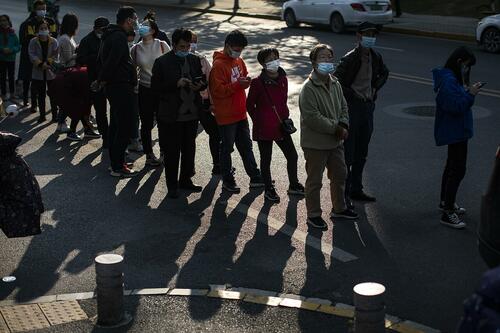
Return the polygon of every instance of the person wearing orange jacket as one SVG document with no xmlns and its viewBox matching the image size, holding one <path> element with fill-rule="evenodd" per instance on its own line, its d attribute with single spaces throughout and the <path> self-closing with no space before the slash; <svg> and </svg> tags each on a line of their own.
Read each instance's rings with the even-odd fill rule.
<svg viewBox="0 0 500 333">
<path fill-rule="evenodd" d="M 260 172 L 257 166 L 253 152 L 246 109 L 246 95 L 245 91 L 250 85 L 251 81 L 245 64 L 240 56 L 242 51 L 249 44 L 243 32 L 236 30 L 231 32 L 226 36 L 224 49 L 214 53 L 213 67 L 210 73 L 209 82 L 209 88 L 214 108 L 214 113 L 221 137 L 220 167 L 223 180 L 223 189 L 233 193 L 239 193 L 240 189 L 235 182 L 231 156 L 235 144 L 242 159 L 246 173 L 250 178 L 250 188 L 265 187 Z"/>
</svg>

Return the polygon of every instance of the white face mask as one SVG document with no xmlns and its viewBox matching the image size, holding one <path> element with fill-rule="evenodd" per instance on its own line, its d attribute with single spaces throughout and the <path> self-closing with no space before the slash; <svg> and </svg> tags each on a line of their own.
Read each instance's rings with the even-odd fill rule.
<svg viewBox="0 0 500 333">
<path fill-rule="evenodd" d="M 46 10 L 37 10 L 36 13 L 37 16 L 41 17 L 45 17 L 46 15 Z"/>
<path fill-rule="evenodd" d="M 275 60 L 273 61 L 267 62 L 265 65 L 265 69 L 269 71 L 270 72 L 274 73 L 278 72 L 280 66 L 280 62 L 279 60 Z"/>
<path fill-rule="evenodd" d="M 234 59 L 236 59 L 240 57 L 241 56 L 241 52 L 237 51 L 235 51 L 230 48 L 230 56 Z"/>
<path fill-rule="evenodd" d="M 47 30 L 41 30 L 38 32 L 38 36 L 45 37 L 49 35 L 49 31 Z"/>
</svg>

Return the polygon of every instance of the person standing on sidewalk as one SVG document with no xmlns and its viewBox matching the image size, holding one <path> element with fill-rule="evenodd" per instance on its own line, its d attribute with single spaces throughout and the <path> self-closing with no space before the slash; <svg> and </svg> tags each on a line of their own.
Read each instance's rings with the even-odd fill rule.
<svg viewBox="0 0 500 333">
<path fill-rule="evenodd" d="M 200 91 L 206 89 L 207 85 L 202 72 L 202 67 L 199 57 L 189 52 L 192 35 L 191 31 L 181 28 L 175 30 L 172 36 L 173 50 L 160 57 L 155 61 L 152 72 L 151 85 L 152 89 L 160 94 L 160 100 L 158 114 L 158 123 L 161 149 L 165 152 L 165 164 L 168 192 L 168 197 L 175 199 L 178 195 L 178 188 L 184 189 L 195 192 L 202 192 L 202 187 L 193 183 L 191 179 L 195 173 L 196 138 L 198 126 L 198 114 L 202 106 Z M 179 173 L 179 160 L 180 162 L 180 176 Z"/>
<path fill-rule="evenodd" d="M 203 106 L 199 113 L 200 122 L 209 137 L 209 145 L 213 164 L 212 175 L 220 175 L 220 148 L 221 140 L 216 120 L 213 114 L 213 107 L 208 88 L 200 92 L 202 99 L 202 104 Z M 198 36 L 194 33 L 192 33 L 192 37 L 190 49 L 191 52 L 199 57 L 201 62 L 203 75 L 208 83 L 210 73 L 212 66 L 206 57 L 198 52 Z"/>
<path fill-rule="evenodd" d="M 141 122 L 140 131 L 143 150 L 146 155 L 146 165 L 154 167 L 160 166 L 161 162 L 156 157 L 153 152 L 152 137 L 151 133 L 154 126 L 154 121 L 158 111 L 159 102 L 158 93 L 151 89 L 151 82 L 152 70 L 155 60 L 171 50 L 167 43 L 153 37 L 158 27 L 154 21 L 145 20 L 140 24 L 139 31 L 141 41 L 133 46 L 131 50 L 132 60 L 139 70 L 139 80 L 138 97 L 139 113 Z"/>
<path fill-rule="evenodd" d="M 287 161 L 287 167 L 289 182 L 288 194 L 304 195 L 304 186 L 298 181 L 297 172 L 298 155 L 290 133 L 283 131 L 283 121 L 289 118 L 290 114 L 287 103 L 288 95 L 288 83 L 286 73 L 280 66 L 278 49 L 272 48 L 265 48 L 258 52 L 257 59 L 263 68 L 261 74 L 251 82 L 247 102 L 247 109 L 253 123 L 253 140 L 257 141 L 260 153 L 260 166 L 265 186 L 265 198 L 272 202 L 281 202 L 274 186 L 271 175 L 271 166 L 273 143 L 275 142 L 284 154 Z"/>
<path fill-rule="evenodd" d="M 387 81 L 389 72 L 383 61 L 382 56 L 373 49 L 378 31 L 377 26 L 371 23 L 365 22 L 358 27 L 357 37 L 358 41 L 358 46 L 346 54 L 341 60 L 334 74 L 341 83 L 344 95 L 348 103 L 349 115 L 349 135 L 344 144 L 345 150 L 345 158 L 348 172 L 346 184 L 346 200 L 348 207 L 354 208 L 350 200 L 373 202 L 377 199 L 365 193 L 362 185 L 363 171 L 367 158 L 369 144 L 373 130 L 373 115 L 378 92 Z"/>
<path fill-rule="evenodd" d="M 7 82 L 9 86 L 9 96 L 10 100 L 14 100 L 15 88 L 15 82 L 14 78 L 16 61 L 16 56 L 20 49 L 20 45 L 18 37 L 12 27 L 11 21 L 8 15 L 0 15 L 0 88 L 2 100 L 6 102 L 7 88 Z"/>
<path fill-rule="evenodd" d="M 468 141 L 473 135 L 473 118 L 471 109 L 477 95 L 480 91 L 482 83 L 476 83 L 469 87 L 470 68 L 476 63 L 476 59 L 471 50 L 465 47 L 460 47 L 451 54 L 443 68 L 437 68 L 433 70 L 434 90 L 437 94 L 436 99 L 436 108 L 434 134 L 437 146 L 448 145 L 447 161 L 442 178 L 441 186 L 440 207 L 442 211 L 441 224 L 458 229 L 465 228 L 466 224 L 461 217 L 466 211 L 455 203 L 458 189 L 466 171 L 467 151 Z"/>
<path fill-rule="evenodd" d="M 101 40 L 104 30 L 109 24 L 109 20 L 104 17 L 98 17 L 94 22 L 93 30 L 82 39 L 78 48 L 76 61 L 79 66 L 86 66 L 90 83 L 94 82 L 98 76 L 98 57 L 101 44 Z M 102 89 L 94 92 L 89 87 L 91 100 L 95 111 L 97 125 L 99 133 L 102 135 L 103 145 L 103 149 L 108 149 L 108 130 L 107 107 L 107 102 L 105 94 Z"/>
<path fill-rule="evenodd" d="M 265 187 L 260 172 L 257 166 L 253 152 L 246 109 L 246 97 L 245 90 L 249 88 L 251 81 L 245 63 L 240 56 L 242 51 L 248 44 L 247 38 L 242 32 L 235 30 L 226 35 L 224 50 L 214 52 L 214 59 L 212 71 L 210 72 L 209 85 L 210 94 L 214 105 L 214 113 L 221 137 L 221 152 L 220 163 L 223 180 L 223 189 L 233 193 L 239 193 L 240 189 L 236 184 L 232 166 L 231 155 L 235 144 L 242 159 L 246 172 L 250 178 L 250 188 Z"/>
<path fill-rule="evenodd" d="M 105 92 L 110 104 L 109 151 L 111 163 L 111 177 L 132 177 L 138 174 L 125 163 L 125 152 L 134 127 L 135 107 L 134 89 L 137 84 L 137 71 L 131 60 L 127 39 L 127 32 L 138 29 L 139 23 L 134 7 L 124 6 L 119 8 L 116 17 L 116 24 L 110 24 L 103 34 L 100 57 L 102 65 L 97 82 L 93 85 L 98 88 L 104 86 Z"/>
<path fill-rule="evenodd" d="M 305 185 L 305 194 L 307 214 L 307 224 L 312 227 L 327 230 L 327 225 L 322 216 L 321 201 L 320 197 L 324 170 L 328 170 L 327 174 L 330 181 L 330 193 L 333 208 L 330 217 L 335 218 L 357 219 L 358 215 L 346 206 L 344 194 L 347 170 L 344 158 L 344 148 L 342 143 L 348 136 L 349 123 L 348 106 L 342 92 L 342 88 L 337 78 L 331 75 L 334 71 L 334 52 L 328 45 L 320 44 L 313 48 L 310 54 L 310 60 L 314 69 L 300 90 L 299 105 L 301 116 L 301 144 L 306 162 L 307 179 Z"/>
</svg>

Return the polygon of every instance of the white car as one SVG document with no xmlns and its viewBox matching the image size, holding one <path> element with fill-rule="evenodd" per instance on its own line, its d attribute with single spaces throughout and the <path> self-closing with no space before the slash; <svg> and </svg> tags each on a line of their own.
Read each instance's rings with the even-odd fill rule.
<svg viewBox="0 0 500 333">
<path fill-rule="evenodd" d="M 489 52 L 494 52 L 492 53 L 500 52 L 500 14 L 489 16 L 481 20 L 478 24 L 476 31 L 476 39 L 479 44 L 481 48 Z"/>
<path fill-rule="evenodd" d="M 282 18 L 286 23 L 288 27 L 296 27 L 299 23 L 322 24 L 330 25 L 333 32 L 339 33 L 343 31 L 349 26 L 356 26 L 363 22 L 370 22 L 375 24 L 382 25 L 392 22 L 393 18 L 392 10 L 390 1 L 386 0 L 368 0 L 364 1 L 348 0 L 289 0 L 283 4 L 282 11 Z"/>
</svg>

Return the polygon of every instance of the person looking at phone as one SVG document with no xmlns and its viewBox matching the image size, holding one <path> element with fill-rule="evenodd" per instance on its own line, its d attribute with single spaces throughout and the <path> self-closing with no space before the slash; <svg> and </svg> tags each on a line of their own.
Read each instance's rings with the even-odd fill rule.
<svg viewBox="0 0 500 333">
<path fill-rule="evenodd" d="M 206 82 L 203 78 L 202 67 L 199 57 L 189 52 L 192 38 L 192 32 L 183 28 L 175 30 L 172 36 L 172 50 L 158 58 L 153 65 L 151 81 L 151 88 L 159 94 L 159 105 L 157 118 L 159 131 L 160 147 L 165 154 L 165 163 L 168 194 L 169 198 L 178 198 L 178 188 L 184 189 L 194 192 L 202 192 L 202 187 L 193 183 L 191 179 L 195 173 L 195 158 L 196 146 L 195 142 L 198 128 L 198 114 L 202 106 L 200 91 L 206 89 Z M 179 160 L 180 164 L 180 176 L 179 173 Z"/>
<path fill-rule="evenodd" d="M 250 188 L 263 187 L 265 186 L 255 160 L 252 147 L 246 109 L 246 97 L 245 90 L 249 88 L 251 81 L 245 63 L 241 57 L 241 53 L 248 44 L 247 37 L 241 32 L 235 29 L 226 36 L 224 48 L 222 51 L 216 51 L 213 56 L 213 67 L 210 73 L 209 82 L 209 89 L 214 108 L 214 113 L 221 136 L 221 147 L 220 164 L 223 181 L 223 189 L 233 193 L 239 193 L 240 189 L 236 184 L 232 165 L 231 154 L 235 144 L 242 159 L 246 173 L 250 178 Z"/>
<path fill-rule="evenodd" d="M 465 175 L 468 145 L 468 140 L 473 137 L 473 123 L 472 108 L 476 96 L 484 84 L 478 82 L 470 86 L 470 68 L 476 64 L 476 58 L 471 50 L 466 47 L 458 47 L 449 57 L 444 67 L 435 68 L 432 72 L 434 81 L 434 90 L 437 94 L 434 133 L 436 146 L 448 145 L 446 164 L 441 183 L 441 191 L 439 208 L 442 212 L 440 223 L 452 228 L 461 229 L 467 227 L 462 217 L 467 211 L 456 204 L 456 198 L 459 186 Z"/>
</svg>

